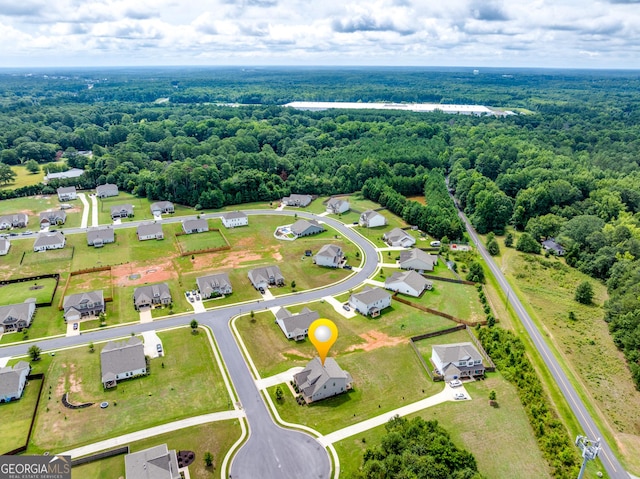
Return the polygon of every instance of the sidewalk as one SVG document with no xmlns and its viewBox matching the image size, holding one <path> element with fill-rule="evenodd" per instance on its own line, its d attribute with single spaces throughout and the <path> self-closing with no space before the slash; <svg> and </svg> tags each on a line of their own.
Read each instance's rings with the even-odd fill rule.
<svg viewBox="0 0 640 479">
<path fill-rule="evenodd" d="M 256 380 L 256 387 L 260 390 L 266 389 L 273 386 L 284 383 L 288 383 L 293 380 L 293 375 L 305 369 L 302 367 L 294 367 L 286 371 L 269 377 Z"/>
</svg>

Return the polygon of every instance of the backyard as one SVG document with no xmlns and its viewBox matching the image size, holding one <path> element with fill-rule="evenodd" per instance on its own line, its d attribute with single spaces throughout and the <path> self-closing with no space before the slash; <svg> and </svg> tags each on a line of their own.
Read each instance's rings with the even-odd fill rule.
<svg viewBox="0 0 640 479">
<path fill-rule="evenodd" d="M 4 305 L 21 303 L 30 298 L 35 298 L 36 303 L 45 303 L 51 301 L 56 287 L 57 280 L 54 278 L 41 278 L 41 279 L 29 281 L 0 285 L 0 306 Z"/>
<path fill-rule="evenodd" d="M 0 421 L 0 437 L 2 437 L 2 444 L 0 447 L 0 455 L 24 445 L 26 441 L 32 418 L 34 414 L 39 391 L 42 381 L 41 379 L 33 379 L 28 381 L 21 398 L 17 401 L 13 401 L 9 403 L 0 403 L 0 417 L 2 417 L 2 421 Z"/>
</svg>

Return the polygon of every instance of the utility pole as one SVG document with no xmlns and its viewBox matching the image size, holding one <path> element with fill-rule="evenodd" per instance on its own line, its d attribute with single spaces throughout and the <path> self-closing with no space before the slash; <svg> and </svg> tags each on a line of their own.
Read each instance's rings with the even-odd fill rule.
<svg viewBox="0 0 640 479">
<path fill-rule="evenodd" d="M 578 435 L 575 442 L 576 446 L 580 448 L 582 453 L 583 461 L 578 477 L 578 479 L 582 479 L 585 471 L 586 467 L 588 461 L 596 459 L 601 449 L 600 446 L 600 438 L 594 441 L 589 439 L 585 436 Z"/>
</svg>

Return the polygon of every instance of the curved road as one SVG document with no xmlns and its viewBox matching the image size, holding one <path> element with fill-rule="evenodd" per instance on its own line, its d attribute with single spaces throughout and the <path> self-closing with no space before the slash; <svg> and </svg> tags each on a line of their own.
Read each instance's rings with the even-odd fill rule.
<svg viewBox="0 0 640 479">
<path fill-rule="evenodd" d="M 343 224 L 330 218 L 323 218 L 303 212 L 297 212 L 297 216 L 303 218 L 315 218 L 331 226 L 362 249 L 365 262 L 361 270 L 340 283 L 316 290 L 308 291 L 264 301 L 260 300 L 238 305 L 233 305 L 210 311 L 159 320 L 152 323 L 130 325 L 87 333 L 77 336 L 42 340 L 37 343 L 44 350 L 52 350 L 122 337 L 135 333 L 187 324 L 194 318 L 211 329 L 241 404 L 246 413 L 250 431 L 250 437 L 236 454 L 231 465 L 231 475 L 234 479 L 253 478 L 296 479 L 302 477 L 324 479 L 330 476 L 331 465 L 327 451 L 316 439 L 306 433 L 285 429 L 275 424 L 264 402 L 230 329 L 230 319 L 237 315 L 268 308 L 315 301 L 325 296 L 340 294 L 357 287 L 374 273 L 377 267 L 378 257 L 376 250 L 370 242 Z M 30 343 L 0 347 L 0 356 L 19 356 L 27 354 Z M 294 216 L 295 211 L 246 210 L 247 215 L 271 215 Z M 181 221 L 185 217 L 173 217 L 162 221 L 167 223 Z M 129 222 L 114 228 L 132 227 L 141 222 Z M 219 217 L 222 213 L 201 215 L 208 218 Z M 85 230 L 79 229 L 72 231 L 81 232 Z"/>
<path fill-rule="evenodd" d="M 475 231 L 464 214 L 458 209 L 458 214 L 465 224 L 467 231 L 475 244 L 478 250 L 503 290 L 528 333 L 542 358 L 583 429 L 586 436 L 593 441 L 601 437 L 600 443 L 601 449 L 599 456 L 604 468 L 611 479 L 630 479 L 629 475 L 624 469 L 612 452 L 578 394 L 545 341 L 542 334 L 533 321 L 509 284 L 504 275 L 480 241 Z M 454 204 L 458 205 L 454 198 Z"/>
</svg>

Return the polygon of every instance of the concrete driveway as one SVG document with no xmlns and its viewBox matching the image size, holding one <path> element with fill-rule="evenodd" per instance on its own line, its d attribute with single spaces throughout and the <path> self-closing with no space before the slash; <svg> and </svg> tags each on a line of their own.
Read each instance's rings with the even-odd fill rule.
<svg viewBox="0 0 640 479">
<path fill-rule="evenodd" d="M 334 309 L 338 313 L 342 316 L 346 318 L 352 318 L 356 316 L 356 312 L 351 309 L 348 311 L 344 309 L 344 305 L 333 297 L 331 296 L 326 296 L 322 298 L 322 299 L 329 303 Z"/>
<path fill-rule="evenodd" d="M 151 310 L 150 308 L 144 308 L 139 311 L 140 323 L 149 323 L 153 321 Z"/>
<path fill-rule="evenodd" d="M 155 358 L 161 356 L 157 350 L 157 345 L 162 343 L 160 339 L 157 335 L 155 330 L 150 331 L 142 332 L 144 347 L 144 352 L 145 356 L 149 356 L 151 358 Z"/>
<path fill-rule="evenodd" d="M 80 323 L 76 322 L 71 322 L 67 323 L 67 328 L 66 335 L 67 337 L 80 335 Z M 77 329 L 73 329 L 74 324 L 78 325 Z"/>
</svg>

